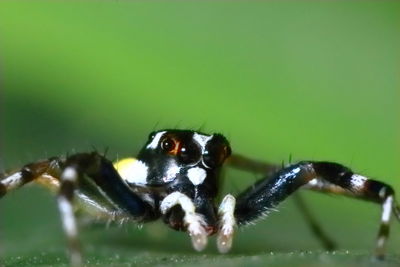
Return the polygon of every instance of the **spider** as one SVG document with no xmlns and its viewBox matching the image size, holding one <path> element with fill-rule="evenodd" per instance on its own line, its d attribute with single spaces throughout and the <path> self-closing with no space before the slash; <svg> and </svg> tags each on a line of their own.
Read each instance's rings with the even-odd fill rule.
<svg viewBox="0 0 400 267">
<path fill-rule="evenodd" d="M 161 219 L 172 229 L 188 232 L 194 248 L 199 251 L 205 248 L 208 236 L 217 234 L 217 247 L 222 254 L 230 250 L 235 229 L 265 216 L 281 202 L 301 187 L 325 193 L 339 194 L 379 203 L 382 207 L 381 222 L 374 255 L 383 260 L 385 245 L 389 231 L 389 223 L 392 212 L 400 220 L 400 208 L 395 202 L 393 189 L 387 184 L 367 178 L 338 163 L 321 161 L 302 161 L 282 167 L 257 161 L 231 153 L 230 144 L 222 134 L 207 134 L 190 130 L 168 129 L 151 133 L 147 142 L 136 158 L 126 158 L 113 163 L 97 152 L 76 154 L 65 157 L 56 157 L 28 164 L 16 172 L 4 174 L 0 182 L 0 197 L 30 182 L 38 183 L 57 193 L 57 200 L 63 226 L 67 239 L 71 265 L 78 266 L 82 264 L 75 210 L 78 207 L 93 217 L 112 221 L 132 221 L 141 223 Z M 264 173 L 264 177 L 235 197 L 230 194 L 226 195 L 218 206 L 215 202 L 220 186 L 219 174 L 224 163 L 243 170 Z M 322 232 L 298 196 L 297 201 L 312 229 L 327 249 L 333 249 L 333 242 Z"/>
</svg>

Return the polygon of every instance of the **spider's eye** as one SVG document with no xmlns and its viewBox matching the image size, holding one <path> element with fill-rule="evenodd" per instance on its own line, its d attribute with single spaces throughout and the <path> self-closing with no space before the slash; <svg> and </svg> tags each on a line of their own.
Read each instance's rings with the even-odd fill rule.
<svg viewBox="0 0 400 267">
<path fill-rule="evenodd" d="M 164 139 L 163 139 L 161 143 L 161 147 L 164 151 L 169 152 L 176 152 L 178 144 L 174 139 L 168 137 Z M 177 153 L 172 153 L 175 154 Z"/>
<path fill-rule="evenodd" d="M 181 147 L 179 155 L 179 159 L 180 159 L 182 163 L 187 164 L 195 163 L 200 160 L 201 154 L 201 149 L 196 144 L 192 142 L 188 142 Z"/>
<path fill-rule="evenodd" d="M 212 168 L 216 167 L 221 166 L 226 158 L 230 156 L 231 152 L 230 147 L 229 145 L 225 143 L 225 140 L 218 140 L 218 138 L 214 140 L 206 146 L 206 149 L 203 156 L 204 161 L 206 165 Z"/>
<path fill-rule="evenodd" d="M 148 137 L 149 140 L 155 139 L 154 138 L 156 134 L 156 132 L 154 131 L 150 133 Z"/>
</svg>

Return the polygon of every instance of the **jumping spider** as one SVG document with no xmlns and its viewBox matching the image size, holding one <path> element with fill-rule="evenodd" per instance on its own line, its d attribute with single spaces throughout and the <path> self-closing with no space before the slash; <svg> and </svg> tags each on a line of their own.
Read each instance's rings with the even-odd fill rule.
<svg viewBox="0 0 400 267">
<path fill-rule="evenodd" d="M 382 206 L 381 222 L 375 252 L 376 257 L 383 258 L 385 244 L 388 237 L 390 216 L 392 212 L 400 220 L 400 208 L 395 202 L 393 189 L 387 184 L 354 173 L 348 168 L 337 163 L 317 161 L 303 161 L 283 167 L 254 161 L 239 155 L 231 155 L 231 148 L 226 138 L 220 134 L 209 135 L 191 130 L 163 130 L 151 133 L 147 142 L 136 158 L 123 159 L 113 164 L 98 152 L 77 154 L 66 157 L 56 157 L 26 165 L 18 171 L 5 175 L 0 181 L 0 197 L 11 191 L 31 182 L 38 183 L 58 193 L 57 198 L 64 230 L 69 244 L 70 260 L 72 265 L 81 265 L 82 259 L 79 247 L 77 226 L 74 211 L 77 204 L 82 210 L 97 218 L 114 221 L 123 220 L 138 222 L 152 221 L 160 218 L 173 229 L 189 232 L 194 248 L 199 251 L 205 248 L 208 236 L 217 234 L 217 245 L 220 252 L 227 252 L 231 248 L 233 235 L 236 227 L 248 224 L 266 214 L 299 188 L 306 188 L 321 192 L 344 195 L 375 202 Z M 219 189 L 219 173 L 224 162 L 231 166 L 245 170 L 265 173 L 265 177 L 235 197 L 230 194 L 226 195 L 218 207 L 215 202 Z M 319 228 L 304 206 L 300 205 L 313 230 L 328 250 L 334 245 Z"/>
</svg>

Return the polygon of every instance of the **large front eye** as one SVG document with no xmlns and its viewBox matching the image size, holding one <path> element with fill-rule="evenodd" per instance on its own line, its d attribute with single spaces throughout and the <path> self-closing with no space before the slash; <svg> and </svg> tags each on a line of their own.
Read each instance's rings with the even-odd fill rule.
<svg viewBox="0 0 400 267">
<path fill-rule="evenodd" d="M 190 164 L 195 163 L 199 161 L 201 156 L 201 151 L 199 147 L 199 146 L 192 142 L 188 142 L 190 143 L 183 144 L 180 150 L 179 157 L 180 161 L 185 164 Z"/>
<path fill-rule="evenodd" d="M 161 143 L 161 148 L 165 151 L 169 153 L 176 154 L 178 151 L 178 144 L 180 144 L 173 139 L 169 137 L 167 137 L 163 139 Z"/>
</svg>

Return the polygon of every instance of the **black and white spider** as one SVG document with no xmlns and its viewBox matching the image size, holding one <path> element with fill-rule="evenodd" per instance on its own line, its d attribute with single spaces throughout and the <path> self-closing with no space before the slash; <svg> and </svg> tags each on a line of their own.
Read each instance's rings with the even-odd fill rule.
<svg viewBox="0 0 400 267">
<path fill-rule="evenodd" d="M 379 230 L 375 252 L 376 257 L 383 258 L 385 244 L 388 236 L 391 213 L 400 218 L 400 208 L 395 202 L 393 189 L 387 184 L 354 173 L 348 168 L 337 163 L 317 161 L 303 161 L 280 168 L 275 165 L 257 162 L 238 155 L 231 155 L 231 148 L 226 138 L 220 134 L 209 135 L 191 130 L 161 130 L 151 134 L 147 142 L 136 158 L 123 159 L 114 164 L 98 153 L 81 153 L 66 157 L 57 157 L 25 165 L 19 171 L 5 175 L 0 181 L 0 197 L 11 191 L 31 182 L 40 183 L 58 194 L 58 203 L 64 230 L 68 240 L 71 265 L 78 265 L 82 263 L 81 253 L 79 247 L 77 226 L 74 212 L 76 205 L 90 215 L 100 219 L 142 222 L 152 221 L 160 218 L 173 229 L 185 231 L 190 235 L 194 248 L 199 251 L 206 247 L 208 235 L 218 234 L 217 243 L 220 252 L 227 252 L 231 248 L 233 235 L 236 227 L 248 224 L 267 213 L 299 188 L 305 188 L 326 193 L 340 194 L 375 202 L 382 205 L 381 225 Z M 266 176 L 236 197 L 230 194 L 226 195 L 218 206 L 215 202 L 219 189 L 219 173 L 224 162 L 233 167 L 251 171 L 262 172 Z M 332 242 L 323 234 L 302 204 L 302 209 L 314 232 L 321 240 L 327 249 L 332 248 Z"/>
</svg>

